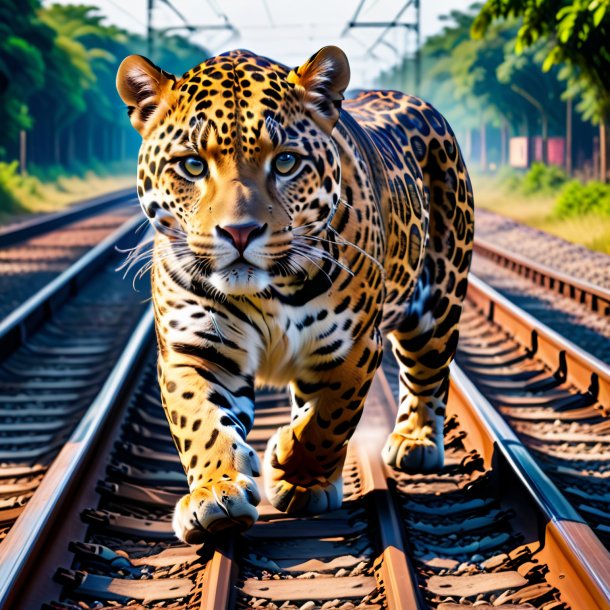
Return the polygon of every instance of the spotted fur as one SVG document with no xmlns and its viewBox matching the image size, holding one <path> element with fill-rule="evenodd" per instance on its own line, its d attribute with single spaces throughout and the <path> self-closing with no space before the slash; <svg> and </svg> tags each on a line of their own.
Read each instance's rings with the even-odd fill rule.
<svg viewBox="0 0 610 610">
<path fill-rule="evenodd" d="M 394 91 L 370 91 L 342 103 L 349 78 L 348 60 L 337 47 L 325 47 L 294 71 L 247 51 L 235 51 L 209 59 L 177 79 L 138 56 L 127 57 L 119 71 L 116 85 L 143 140 L 138 164 L 138 193 L 143 208 L 156 230 L 152 276 L 159 351 L 159 379 L 170 428 L 191 488 L 175 509 L 174 526 L 180 539 L 197 543 L 205 533 L 236 526 L 249 527 L 257 517 L 259 460 L 245 440 L 253 422 L 255 384 L 289 385 L 293 403 L 292 422 L 274 435 L 265 454 L 265 492 L 276 507 L 291 512 L 321 512 L 341 505 L 341 474 L 347 448 L 381 357 L 384 334 L 389 337 L 400 366 L 401 398 L 397 422 L 383 452 L 387 463 L 405 470 L 433 471 L 443 465 L 443 426 L 450 363 L 455 353 L 473 238 L 473 200 L 469 178 L 453 133 L 444 118 L 425 101 Z M 289 176 L 280 175 L 277 163 L 282 152 L 297 158 L 299 169 Z M 205 167 L 201 176 L 188 175 L 186 166 Z"/>
</svg>

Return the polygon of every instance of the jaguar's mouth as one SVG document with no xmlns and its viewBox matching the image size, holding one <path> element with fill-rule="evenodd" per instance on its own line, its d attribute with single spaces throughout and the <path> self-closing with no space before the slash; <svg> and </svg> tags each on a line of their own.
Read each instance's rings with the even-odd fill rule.
<svg viewBox="0 0 610 610">
<path fill-rule="evenodd" d="M 271 279 L 267 271 L 240 257 L 222 268 L 217 270 L 211 274 L 208 280 L 214 287 L 225 294 L 234 295 L 242 295 L 255 294 L 263 291 L 269 286 Z"/>
<path fill-rule="evenodd" d="M 236 271 L 240 272 L 245 270 L 250 272 L 254 272 L 256 270 L 261 270 L 258 266 L 244 258 L 242 254 L 240 256 L 231 262 L 218 269 L 217 273 Z"/>
</svg>

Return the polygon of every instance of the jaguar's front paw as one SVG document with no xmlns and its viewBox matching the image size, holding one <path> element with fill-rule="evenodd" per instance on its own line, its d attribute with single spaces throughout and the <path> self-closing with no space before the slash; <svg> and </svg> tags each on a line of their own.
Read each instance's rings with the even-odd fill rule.
<svg viewBox="0 0 610 610">
<path fill-rule="evenodd" d="M 439 436 L 431 438 L 420 438 L 394 431 L 388 438 L 382 451 L 383 460 L 389 465 L 402 471 L 414 473 L 434 472 L 442 469 L 444 462 L 444 450 L 443 437 Z"/>
<path fill-rule="evenodd" d="M 290 439 L 291 450 L 286 450 L 287 442 L 283 443 L 282 449 L 278 451 L 278 439 L 291 435 L 291 431 L 287 428 L 282 428 L 269 441 L 266 450 L 264 464 L 264 474 L 265 492 L 270 503 L 279 510 L 289 513 L 317 514 L 338 509 L 342 506 L 343 490 L 341 471 L 331 479 L 321 474 L 316 475 L 314 471 L 318 465 L 311 462 L 311 456 L 306 456 L 299 448 L 294 439 Z"/>
<path fill-rule="evenodd" d="M 189 544 L 198 544 L 203 543 L 208 535 L 232 528 L 242 531 L 252 526 L 259 516 L 255 507 L 260 501 L 260 496 L 255 482 L 251 477 L 241 474 L 237 474 L 234 480 L 222 480 L 211 483 L 207 486 L 194 489 L 191 493 L 184 496 L 177 504 L 174 512 L 173 525 L 176 536 L 181 540 Z"/>
</svg>

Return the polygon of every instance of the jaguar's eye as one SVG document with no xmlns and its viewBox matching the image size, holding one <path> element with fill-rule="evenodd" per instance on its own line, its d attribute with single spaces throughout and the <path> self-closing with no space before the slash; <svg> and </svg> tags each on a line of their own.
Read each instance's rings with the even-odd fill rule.
<svg viewBox="0 0 610 610">
<path fill-rule="evenodd" d="M 189 157 L 181 161 L 182 168 L 184 169 L 185 173 L 195 178 L 199 178 L 207 173 L 207 165 L 205 161 L 197 157 Z"/>
<path fill-rule="evenodd" d="M 275 157 L 272 163 L 273 168 L 276 173 L 282 176 L 287 176 L 295 172 L 300 164 L 300 158 L 296 154 L 284 152 Z"/>
</svg>

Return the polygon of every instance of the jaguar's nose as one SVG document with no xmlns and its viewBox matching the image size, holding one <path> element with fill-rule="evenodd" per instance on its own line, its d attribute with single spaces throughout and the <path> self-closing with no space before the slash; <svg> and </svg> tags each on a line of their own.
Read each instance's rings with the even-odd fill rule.
<svg viewBox="0 0 610 610">
<path fill-rule="evenodd" d="M 252 240 L 263 234 L 267 227 L 266 223 L 262 225 L 252 222 L 247 223 L 221 226 L 216 225 L 216 231 L 218 235 L 230 241 L 242 256 L 245 249 Z"/>
</svg>

